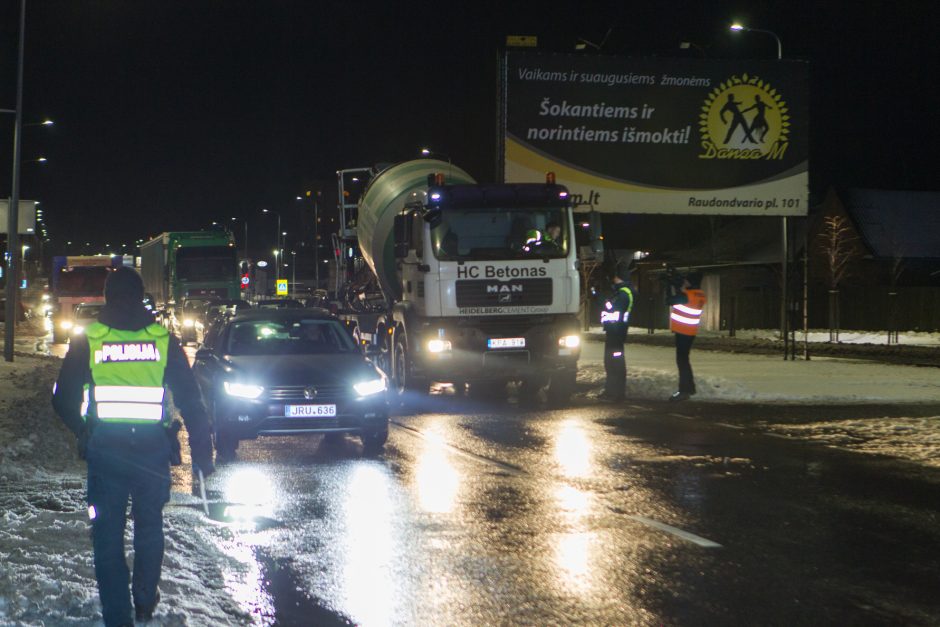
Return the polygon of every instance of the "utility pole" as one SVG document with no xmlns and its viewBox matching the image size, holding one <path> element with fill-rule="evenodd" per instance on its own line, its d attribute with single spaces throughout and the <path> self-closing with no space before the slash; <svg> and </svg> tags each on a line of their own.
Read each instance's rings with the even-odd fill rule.
<svg viewBox="0 0 940 627">
<path fill-rule="evenodd" d="M 16 254 L 19 250 L 18 231 L 18 222 L 20 191 L 19 183 L 21 159 L 22 111 L 26 0 L 21 0 L 19 31 L 15 115 L 13 167 L 11 197 L 8 210 L 7 263 L 6 287 L 4 359 L 8 362 L 14 362 L 14 340 L 17 315 L 17 301 L 19 284 L 20 264 Z"/>
</svg>

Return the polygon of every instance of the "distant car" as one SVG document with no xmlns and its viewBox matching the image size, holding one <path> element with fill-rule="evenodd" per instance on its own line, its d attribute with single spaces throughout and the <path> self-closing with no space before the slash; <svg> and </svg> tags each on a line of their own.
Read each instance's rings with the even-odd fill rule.
<svg viewBox="0 0 940 627">
<path fill-rule="evenodd" d="M 199 330 L 197 330 L 197 325 L 204 325 L 203 315 L 205 307 L 208 303 L 213 302 L 218 299 L 212 298 L 190 298 L 183 301 L 181 309 L 177 315 L 178 329 L 180 341 L 183 345 L 190 343 L 196 343 L 199 335 Z"/>
<path fill-rule="evenodd" d="M 87 327 L 97 321 L 99 315 L 104 306 L 104 303 L 81 303 L 77 305 L 70 320 L 62 320 L 63 326 L 67 328 L 70 339 L 76 336 L 83 334 Z"/>
<path fill-rule="evenodd" d="M 251 308 L 250 302 L 240 299 L 221 299 L 219 300 L 209 301 L 204 307 L 202 314 L 198 317 L 195 326 L 198 342 L 203 343 L 206 335 L 212 326 L 218 324 L 240 312 L 243 312 Z"/>
<path fill-rule="evenodd" d="M 264 300 L 256 302 L 255 306 L 260 309 L 297 309 L 304 308 L 304 305 L 300 301 L 292 299 L 273 299 L 269 300 Z"/>
<path fill-rule="evenodd" d="M 216 326 L 207 334 L 205 344 L 196 354 L 193 369 L 211 416 L 216 449 L 221 457 L 233 457 L 239 441 L 269 435 L 312 433 L 351 433 L 359 436 L 366 454 L 380 453 L 388 437 L 387 377 L 364 355 L 340 321 L 327 312 L 301 309 L 254 309 L 236 315 Z"/>
</svg>

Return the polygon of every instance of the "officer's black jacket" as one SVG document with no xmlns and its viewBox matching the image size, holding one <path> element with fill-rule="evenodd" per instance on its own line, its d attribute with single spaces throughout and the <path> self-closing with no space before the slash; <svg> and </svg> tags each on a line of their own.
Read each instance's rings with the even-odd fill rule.
<svg viewBox="0 0 940 627">
<path fill-rule="evenodd" d="M 174 404 L 178 407 L 186 425 L 194 461 L 208 468 L 212 458 L 212 448 L 207 415 L 198 386 L 177 338 L 171 334 L 169 338 L 167 364 L 164 375 L 164 385 L 172 394 Z M 85 425 L 81 413 L 84 384 L 92 382 L 89 342 L 83 334 L 72 338 L 70 346 L 59 373 L 52 401 L 54 409 L 69 429 L 81 439 L 85 433 Z M 133 331 L 142 329 L 154 322 L 152 315 L 142 306 L 130 310 L 106 305 L 99 316 L 98 321 L 114 329 Z M 146 446 L 150 444 L 163 446 L 166 440 L 163 427 L 152 429 L 138 429 L 133 441 L 122 442 L 120 433 L 109 434 L 110 445 Z"/>
</svg>

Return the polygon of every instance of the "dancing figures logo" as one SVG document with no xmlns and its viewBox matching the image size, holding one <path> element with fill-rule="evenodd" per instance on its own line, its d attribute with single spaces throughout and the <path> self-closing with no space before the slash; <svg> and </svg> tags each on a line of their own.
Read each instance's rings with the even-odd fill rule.
<svg viewBox="0 0 940 627">
<path fill-rule="evenodd" d="M 750 159 L 779 160 L 783 158 L 787 149 L 790 118 L 786 104 L 777 90 L 758 76 L 733 75 L 710 92 L 703 105 L 699 123 L 702 149 L 699 159 Z"/>
</svg>

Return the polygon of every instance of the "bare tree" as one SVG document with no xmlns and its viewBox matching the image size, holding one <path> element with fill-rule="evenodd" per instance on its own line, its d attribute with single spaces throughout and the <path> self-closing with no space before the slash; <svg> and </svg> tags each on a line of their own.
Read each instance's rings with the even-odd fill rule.
<svg viewBox="0 0 940 627">
<path fill-rule="evenodd" d="M 591 303 L 594 297 L 591 289 L 596 283 L 601 274 L 603 264 L 595 258 L 584 258 L 579 261 L 579 269 L 581 280 L 580 304 L 582 319 L 583 330 L 588 332 L 591 322 Z"/>
<path fill-rule="evenodd" d="M 829 292 L 829 321 L 830 341 L 838 343 L 840 328 L 839 297 L 839 286 L 845 277 L 849 274 L 853 262 L 861 256 L 857 243 L 858 239 L 848 219 L 840 214 L 824 218 L 823 227 L 817 238 L 820 252 L 823 258 L 823 265 Z"/>
</svg>

